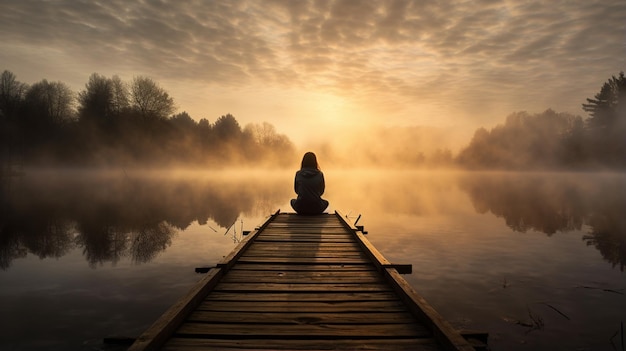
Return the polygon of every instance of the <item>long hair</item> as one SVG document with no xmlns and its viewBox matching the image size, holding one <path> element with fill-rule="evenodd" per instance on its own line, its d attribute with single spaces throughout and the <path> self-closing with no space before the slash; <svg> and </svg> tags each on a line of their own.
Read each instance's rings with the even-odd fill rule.
<svg viewBox="0 0 626 351">
<path fill-rule="evenodd" d="M 306 152 L 303 157 L 301 164 L 301 168 L 313 168 L 319 170 L 319 165 L 317 161 L 316 155 L 312 152 Z"/>
</svg>

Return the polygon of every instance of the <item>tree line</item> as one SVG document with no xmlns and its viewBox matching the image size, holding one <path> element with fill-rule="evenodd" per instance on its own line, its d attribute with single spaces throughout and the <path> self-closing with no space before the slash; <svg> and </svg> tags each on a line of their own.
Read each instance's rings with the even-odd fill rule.
<svg viewBox="0 0 626 351">
<path fill-rule="evenodd" d="M 128 82 L 122 81 L 118 76 L 108 77 L 95 73 L 90 76 L 84 90 L 75 93 L 64 82 L 51 82 L 45 79 L 30 86 L 17 80 L 12 72 L 5 70 L 0 77 L 0 156 L 3 164 L 18 162 L 41 165 L 77 165 L 94 166 L 117 165 L 157 165 L 214 166 L 261 165 L 267 164 L 280 165 L 291 163 L 295 154 L 294 146 L 287 136 L 278 133 L 270 123 L 249 124 L 242 128 L 234 116 L 230 114 L 223 115 L 211 124 L 205 117 L 196 122 L 186 111 L 174 115 L 176 108 L 173 98 L 156 82 L 149 77 L 139 76 Z"/>
<path fill-rule="evenodd" d="M 590 114 L 586 119 L 566 113 L 558 113 L 550 109 L 545 112 L 532 115 L 526 112 L 519 112 L 509 115 L 504 123 L 489 130 L 481 128 L 476 131 L 468 146 L 461 151 L 456 158 L 457 164 L 467 168 L 526 169 L 589 169 L 598 167 L 616 169 L 626 168 L 626 79 L 622 71 L 618 76 L 612 76 L 601 88 L 594 98 L 588 98 L 582 109 Z"/>
<path fill-rule="evenodd" d="M 64 82 L 50 82 L 45 79 L 30 86 L 18 81 L 12 72 L 5 70 L 0 77 L 0 160 L 2 165 L 18 162 L 33 164 L 98 166 L 103 165 L 126 165 L 223 166 L 261 166 L 268 165 L 293 167 L 294 160 L 298 160 L 293 142 L 268 123 L 249 124 L 242 128 L 231 113 L 221 116 L 211 123 L 205 118 L 196 121 L 186 112 L 173 114 L 176 109 L 173 98 L 151 78 L 139 76 L 126 83 L 116 76 L 108 78 L 95 73 L 90 76 L 84 90 L 74 93 Z M 383 167 L 401 164 L 405 167 L 457 167 L 475 169 L 584 169 L 595 167 L 626 168 L 626 79 L 622 71 L 618 76 L 612 76 L 594 97 L 582 104 L 583 110 L 590 114 L 586 119 L 567 113 L 559 113 L 549 109 L 541 113 L 516 112 L 508 116 L 504 123 L 489 130 L 483 128 L 477 129 L 468 145 L 455 156 L 447 149 L 438 149 L 430 155 L 425 155 L 415 141 L 424 135 L 414 130 L 379 130 L 373 136 L 374 142 L 362 152 L 362 158 L 355 161 L 353 151 L 345 161 L 331 145 L 325 145 L 319 152 L 331 163 L 344 164 L 356 161 Z"/>
</svg>

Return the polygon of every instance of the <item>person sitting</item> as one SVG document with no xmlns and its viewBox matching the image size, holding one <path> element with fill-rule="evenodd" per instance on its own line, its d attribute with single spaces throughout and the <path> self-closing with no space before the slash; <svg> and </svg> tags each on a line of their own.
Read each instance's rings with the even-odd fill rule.
<svg viewBox="0 0 626 351">
<path fill-rule="evenodd" d="M 319 167 L 316 155 L 310 151 L 304 154 L 301 164 L 301 169 L 296 172 L 294 183 L 294 189 L 297 195 L 297 199 L 291 199 L 291 206 L 298 214 L 307 215 L 311 215 L 320 214 L 324 212 L 330 203 L 321 197 L 325 190 L 325 183 L 324 176 Z"/>
</svg>

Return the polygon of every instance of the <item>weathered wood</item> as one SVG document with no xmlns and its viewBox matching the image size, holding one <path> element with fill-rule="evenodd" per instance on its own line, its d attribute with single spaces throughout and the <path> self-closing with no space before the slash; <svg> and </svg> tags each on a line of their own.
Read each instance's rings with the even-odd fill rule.
<svg viewBox="0 0 626 351">
<path fill-rule="evenodd" d="M 300 265 L 280 263 L 279 264 L 271 263 L 243 263 L 239 262 L 230 269 L 235 270 L 256 270 L 263 271 L 268 270 L 291 271 L 320 271 L 318 272 L 327 271 L 376 271 L 372 263 L 364 264 L 354 264 L 350 265 L 342 264 L 314 264 Z"/>
<path fill-rule="evenodd" d="M 248 292 L 255 291 L 260 291 L 264 292 L 269 291 L 275 291 L 286 290 L 294 292 L 303 291 L 311 292 L 320 291 L 346 292 L 349 291 L 363 291 L 372 292 L 387 291 L 391 290 L 388 284 L 380 283 L 355 283 L 353 284 L 345 283 L 267 283 L 221 283 L 213 289 L 216 291 L 244 291 Z"/>
<path fill-rule="evenodd" d="M 228 336 L 232 337 L 273 338 L 301 338 L 302 336 L 331 339 L 348 336 L 352 338 L 387 338 L 391 335 L 396 338 L 401 337 L 430 337 L 431 333 L 425 328 L 417 328 L 415 323 L 403 324 L 396 324 L 356 325 L 350 324 L 346 325 L 336 324 L 321 325 L 311 324 L 280 325 L 267 323 L 259 324 L 237 324 L 236 328 L 231 325 L 219 323 L 196 323 L 186 322 L 176 330 L 176 336 L 219 337 Z"/>
<path fill-rule="evenodd" d="M 362 301 L 334 302 L 330 301 L 322 302 L 302 301 L 296 300 L 292 301 L 286 300 L 259 304 L 258 301 L 243 301 L 239 302 L 233 301 L 206 301 L 199 305 L 197 310 L 206 311 L 256 312 L 325 312 L 332 313 L 364 312 L 406 312 L 407 308 L 400 300 L 386 301 Z"/>
<path fill-rule="evenodd" d="M 367 259 L 358 257 L 342 257 L 338 258 L 334 257 L 292 257 L 284 256 L 280 257 L 262 256 L 253 256 L 243 255 L 239 258 L 239 262 L 244 263 L 279 263 L 302 264 L 332 264 L 336 265 L 347 264 L 367 264 L 369 263 Z"/>
<path fill-rule="evenodd" d="M 350 258 L 356 257 L 357 258 L 367 258 L 362 252 L 356 251 L 346 251 L 340 250 L 336 251 L 322 250 L 317 251 L 309 250 L 294 250 L 290 251 L 280 250 L 259 250 L 255 249 L 253 250 L 249 250 L 243 255 L 240 257 L 252 256 L 287 257 L 318 257 L 341 258 L 345 257 Z"/>
<path fill-rule="evenodd" d="M 354 250 L 361 251 L 360 246 L 356 242 L 342 243 L 335 243 L 331 242 L 325 243 L 300 243 L 286 242 L 268 243 L 261 240 L 257 240 L 254 245 L 254 249 L 265 249 L 288 250 L 295 250 L 300 249 L 304 250 L 309 249 L 324 250 L 322 249 L 335 250 Z"/>
<path fill-rule="evenodd" d="M 455 331 L 400 277 L 398 272 L 410 269 L 411 265 L 392 264 L 364 237 L 362 232 L 349 223 L 338 213 L 334 215 L 304 216 L 275 213 L 249 236 L 210 273 L 220 277 L 203 289 L 207 291 L 190 293 L 184 308 L 177 307 L 173 313 L 168 312 L 134 343 L 132 350 L 156 349 L 185 350 L 257 349 L 330 350 L 470 350 L 466 341 Z"/>
<path fill-rule="evenodd" d="M 224 282 L 239 282 L 243 283 L 264 282 L 315 282 L 317 281 L 329 283 L 336 282 L 356 282 L 354 283 L 368 282 L 385 283 L 384 279 L 381 275 L 374 271 L 362 271 L 358 272 L 344 271 L 335 272 L 329 271 L 320 272 L 316 271 L 298 271 L 294 272 L 272 271 L 261 271 L 233 270 L 221 280 Z"/>
<path fill-rule="evenodd" d="M 381 266 L 386 269 L 391 268 L 395 269 L 401 274 L 411 274 L 412 272 L 412 265 L 410 264 L 390 264 Z"/>
<path fill-rule="evenodd" d="M 369 241 L 366 237 L 351 224 L 347 222 L 343 216 L 338 212 L 336 212 L 337 217 L 339 218 L 346 228 L 348 228 L 354 235 L 358 242 L 361 246 L 365 252 L 374 262 L 374 264 L 382 270 L 383 266 L 392 264 L 369 242 Z"/>
<path fill-rule="evenodd" d="M 262 349 L 271 350 L 383 350 L 406 351 L 436 351 L 441 350 L 435 339 L 430 338 L 397 338 L 375 339 L 362 338 L 356 339 L 342 339 L 328 340 L 315 338 L 289 339 L 255 339 L 251 338 L 243 339 L 224 339 L 178 338 L 176 337 L 171 339 L 169 343 L 162 349 L 167 351 L 180 350 L 184 351 L 188 350 L 221 351 L 227 349 L 250 350 L 258 350 Z"/>
<path fill-rule="evenodd" d="M 192 322 L 233 324 L 238 323 L 252 324 L 256 323 L 261 324 L 316 324 L 320 325 L 335 324 L 351 324 L 355 325 L 364 324 L 371 324 L 371 321 L 375 320 L 377 324 L 405 324 L 415 322 L 413 315 L 407 312 L 361 312 L 357 313 L 301 312 L 249 312 L 249 311 L 234 313 L 230 312 L 204 311 L 196 311 L 187 318 L 187 321 Z"/>
<path fill-rule="evenodd" d="M 337 292 L 305 292 L 301 293 L 283 292 L 258 292 L 250 293 L 228 292 L 213 292 L 203 301 L 226 301 L 249 302 L 255 302 L 260 303 L 271 302 L 288 301 L 292 303 L 297 301 L 302 302 L 331 302 L 336 304 L 344 302 L 356 302 L 360 301 L 365 302 L 393 301 L 397 304 L 398 298 L 394 292 L 347 292 L 343 293 Z"/>
<path fill-rule="evenodd" d="M 364 253 L 357 248 L 351 247 L 336 247 L 320 246 L 319 243 L 305 242 L 302 247 L 272 247 L 272 245 L 255 246 L 245 253 L 248 254 L 259 252 L 267 252 L 273 254 L 285 253 L 289 255 L 306 254 L 320 254 L 324 253 L 336 255 L 344 253 L 347 254 L 362 254 Z"/>
<path fill-rule="evenodd" d="M 292 242 L 307 242 L 330 243 L 350 243 L 354 241 L 348 236 L 343 237 L 339 238 L 317 237 L 307 237 L 305 236 L 289 238 L 281 236 L 267 235 L 258 241 L 265 242 L 283 242 L 287 241 Z"/>
</svg>

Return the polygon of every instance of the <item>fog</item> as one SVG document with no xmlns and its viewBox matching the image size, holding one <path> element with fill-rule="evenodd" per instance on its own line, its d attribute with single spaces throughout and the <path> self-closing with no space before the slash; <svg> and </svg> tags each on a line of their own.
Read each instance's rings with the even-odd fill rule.
<svg viewBox="0 0 626 351">
<path fill-rule="evenodd" d="M 342 130 L 336 133 L 330 132 L 331 137 L 317 142 L 310 142 L 301 151 L 313 151 L 317 154 L 319 162 L 325 167 L 330 167 L 336 169 L 371 169 L 380 168 L 387 169 L 391 168 L 398 169 L 450 168 L 455 167 L 453 152 L 461 147 L 458 137 L 459 133 L 454 133 L 441 128 L 421 126 L 369 127 L 365 126 L 354 130 Z"/>
<path fill-rule="evenodd" d="M 626 80 L 622 74 L 609 80 L 594 99 L 588 99 L 582 108 L 590 114 L 587 118 L 548 109 L 541 113 L 513 112 L 500 124 L 478 128 L 471 139 L 465 140 L 472 131 L 428 126 L 391 126 L 384 123 L 384 115 L 379 123 L 369 122 L 353 129 L 342 128 L 340 123 L 320 124 L 314 134 L 324 131 L 326 136 L 319 140 L 295 140 L 280 132 L 280 127 L 261 121 L 240 125 L 236 117 L 229 113 L 209 118 L 189 115 L 185 112 L 173 113 L 178 108 L 165 89 L 149 77 L 138 76 L 128 83 L 116 76 L 105 77 L 95 73 L 90 76 L 84 90 L 73 92 L 64 82 L 50 82 L 45 79 L 30 86 L 20 82 L 14 74 L 5 70 L 0 79 L 0 163 L 3 175 L 11 173 L 13 166 L 101 168 L 133 169 L 138 168 L 170 168 L 215 169 L 238 168 L 289 169 L 296 167 L 304 151 L 315 151 L 324 167 L 351 169 L 379 168 L 412 169 L 437 168 L 531 170 L 555 170 L 625 169 L 626 165 L 626 111 L 620 103 Z"/>
<path fill-rule="evenodd" d="M 1 267 L 8 268 L 12 260 L 24 256 L 29 252 L 40 257 L 59 257 L 76 247 L 82 247 L 86 260 L 94 266 L 128 257 L 139 263 L 148 261 L 170 245 L 173 235 L 195 223 L 223 231 L 243 218 L 260 218 L 279 210 L 290 212 L 289 199 L 293 197 L 293 173 L 289 171 L 230 171 L 212 172 L 190 171 L 58 171 L 28 170 L 25 176 L 4 184 L 2 198 Z M 331 203 L 329 211 L 338 210 L 354 218 L 360 213 L 372 220 L 400 215 L 419 216 L 436 216 L 443 213 L 465 216 L 471 207 L 476 213 L 490 213 L 504 220 L 507 226 L 518 232 L 536 231 L 550 235 L 589 227 L 588 235 L 582 238 L 588 245 L 596 246 L 610 262 L 623 268 L 626 261 L 626 224 L 621 213 L 626 206 L 624 177 L 614 173 L 595 174 L 573 173 L 480 173 L 429 171 L 359 171 L 325 169 L 327 186 L 325 196 Z"/>
<path fill-rule="evenodd" d="M 40 257 L 60 257 L 76 246 L 83 247 L 84 256 L 92 266 L 107 261 L 115 262 L 126 255 L 138 262 L 148 261 L 171 244 L 171 237 L 179 230 L 185 230 L 193 221 L 203 225 L 211 222 L 216 227 L 227 228 L 243 214 L 275 211 L 276 199 L 288 196 L 289 187 L 275 186 L 279 182 L 285 182 L 279 177 L 254 177 L 241 173 L 229 172 L 207 175 L 194 172 L 107 171 L 35 170 L 28 169 L 26 176 L 4 184 L 2 196 L 1 236 L 3 252 L 0 266 L 7 268 L 12 258 L 25 256 L 28 251 Z"/>
</svg>

